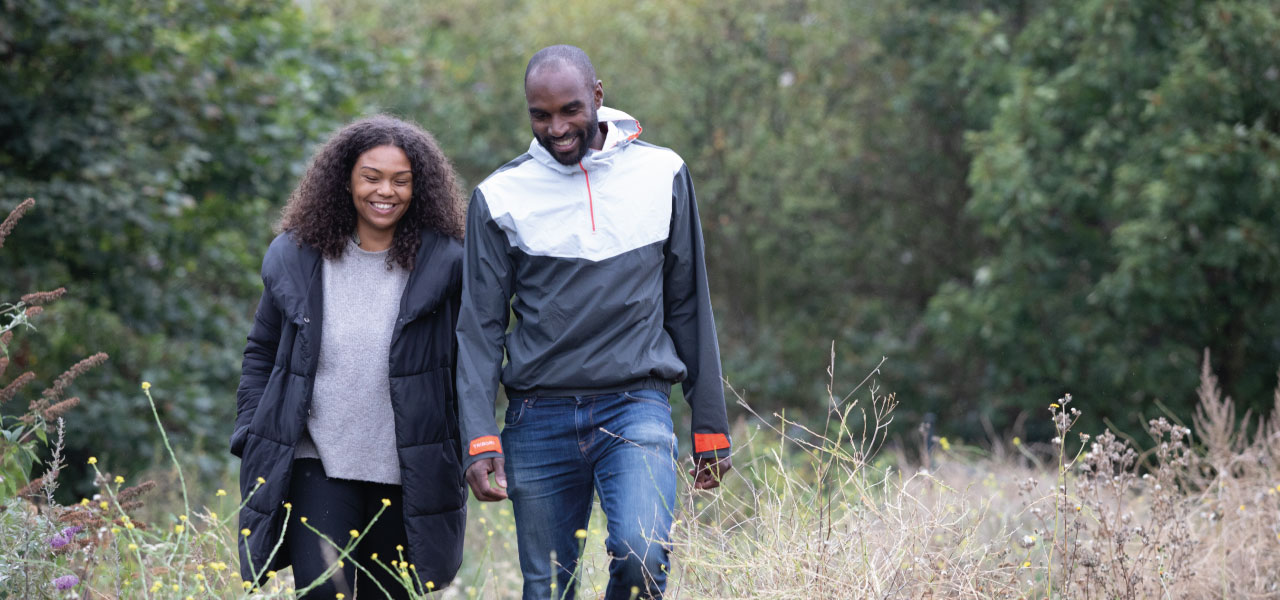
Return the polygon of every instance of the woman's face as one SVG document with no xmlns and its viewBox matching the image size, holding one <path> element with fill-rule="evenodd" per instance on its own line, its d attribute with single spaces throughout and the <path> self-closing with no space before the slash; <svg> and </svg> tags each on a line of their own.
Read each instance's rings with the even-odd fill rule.
<svg viewBox="0 0 1280 600">
<path fill-rule="evenodd" d="M 362 241 L 384 240 L 389 244 L 397 223 L 407 211 L 412 198 L 412 178 L 410 162 L 404 151 L 394 145 L 381 145 L 366 151 L 357 158 L 351 174 L 350 187 L 357 216 L 357 231 Z"/>
</svg>

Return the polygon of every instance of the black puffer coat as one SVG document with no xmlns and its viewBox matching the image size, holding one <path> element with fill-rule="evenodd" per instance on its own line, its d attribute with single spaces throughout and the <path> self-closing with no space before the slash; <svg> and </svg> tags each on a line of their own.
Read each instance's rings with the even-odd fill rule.
<svg viewBox="0 0 1280 600">
<path fill-rule="evenodd" d="M 390 347 L 390 389 L 402 483 L 404 519 L 409 542 L 408 559 L 423 582 L 432 581 L 438 590 L 452 580 L 461 564 L 466 495 L 461 467 L 455 380 L 456 351 L 455 330 L 460 298 L 462 245 L 459 241 L 426 231 L 402 297 Z M 281 535 L 295 447 L 305 427 L 317 369 L 323 314 L 321 254 L 310 246 L 298 246 L 286 232 L 272 242 L 261 266 L 264 290 L 246 346 L 237 398 L 237 416 L 230 451 L 242 459 L 240 481 L 242 497 L 250 498 L 240 513 L 240 527 L 251 531 L 240 543 L 241 575 L 245 581 L 261 581 L 266 570 L 279 570 L 289 563 L 283 551 L 271 556 Z M 349 316 L 359 316 L 359 307 L 351 307 Z"/>
</svg>

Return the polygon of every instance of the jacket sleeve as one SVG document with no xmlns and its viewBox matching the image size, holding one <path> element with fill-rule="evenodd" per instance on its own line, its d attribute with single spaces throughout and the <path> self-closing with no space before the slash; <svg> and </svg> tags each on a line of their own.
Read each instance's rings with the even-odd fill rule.
<svg viewBox="0 0 1280 600">
<path fill-rule="evenodd" d="M 269 286 L 265 287 L 254 317 L 254 322 L 248 337 L 243 357 L 241 378 L 237 391 L 237 413 L 229 449 L 234 456 L 241 457 L 250 425 L 273 369 L 281 334 L 282 315 L 271 294 Z"/>
<path fill-rule="evenodd" d="M 502 451 L 494 411 L 504 353 L 505 334 L 509 320 L 509 304 L 513 288 L 513 270 L 506 236 L 492 219 L 482 192 L 478 188 L 472 195 L 468 210 L 464 243 L 462 302 L 457 325 L 458 359 L 457 379 L 464 472 L 472 463 L 485 458 L 500 456 Z"/>
<path fill-rule="evenodd" d="M 673 208 L 670 234 L 665 246 L 664 287 L 665 330 L 673 341 L 679 358 L 686 365 L 687 375 L 682 384 L 685 397 L 691 406 L 692 438 L 695 457 L 721 457 L 729 455 L 730 443 L 717 337 L 710 297 L 704 258 L 704 242 L 697 209 L 693 184 L 686 165 L 682 167 L 673 180 Z"/>
</svg>

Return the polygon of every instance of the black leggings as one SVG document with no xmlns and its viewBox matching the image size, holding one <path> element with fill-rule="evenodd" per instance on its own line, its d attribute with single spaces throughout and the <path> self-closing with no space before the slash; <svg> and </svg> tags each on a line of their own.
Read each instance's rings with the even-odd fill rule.
<svg viewBox="0 0 1280 600">
<path fill-rule="evenodd" d="M 285 549 L 292 564 L 296 589 L 301 590 L 320 577 L 339 557 L 335 544 L 344 548 L 351 539 L 350 530 L 362 531 L 383 507 L 383 498 L 392 502 L 376 520 L 368 532 L 361 535 L 343 566 L 326 581 L 302 597 L 332 600 L 339 591 L 348 599 L 361 598 L 409 598 L 405 581 L 387 572 L 400 573 L 391 562 L 409 559 L 404 551 L 397 551 L 397 545 L 408 545 L 404 523 L 401 486 L 328 478 L 319 459 L 295 459 L 289 492 L 292 509 L 285 539 Z M 320 538 L 308 525 L 330 539 L 333 543 Z M 382 588 L 369 580 L 369 573 L 373 574 Z M 305 517 L 308 522 L 304 525 L 299 520 Z M 357 570 L 355 562 L 364 568 Z M 371 557 L 376 553 L 376 563 Z"/>
</svg>

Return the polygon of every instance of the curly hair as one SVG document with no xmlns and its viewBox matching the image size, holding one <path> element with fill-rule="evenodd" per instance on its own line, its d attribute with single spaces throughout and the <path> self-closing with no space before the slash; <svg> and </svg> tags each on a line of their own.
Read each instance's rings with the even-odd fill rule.
<svg viewBox="0 0 1280 600">
<path fill-rule="evenodd" d="M 420 234 L 425 228 L 456 239 L 463 239 L 465 210 L 452 165 L 441 151 L 432 135 L 416 125 L 387 115 L 377 115 L 351 123 L 339 130 L 318 150 L 283 209 L 278 230 L 290 232 L 296 242 L 317 248 L 325 258 L 334 259 L 342 256 L 357 225 L 357 215 L 349 186 L 352 171 L 359 156 L 376 146 L 391 145 L 401 149 L 409 159 L 412 176 L 412 195 L 407 211 L 397 224 L 387 260 L 389 268 L 393 262 L 412 271 L 421 241 Z"/>
</svg>

